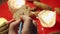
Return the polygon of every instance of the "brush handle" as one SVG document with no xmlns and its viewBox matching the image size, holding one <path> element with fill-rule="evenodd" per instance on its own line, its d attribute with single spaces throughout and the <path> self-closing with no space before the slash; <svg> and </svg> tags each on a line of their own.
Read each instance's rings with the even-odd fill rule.
<svg viewBox="0 0 60 34">
<path fill-rule="evenodd" d="M 20 22 L 19 30 L 18 34 L 21 34 L 22 28 L 22 22 Z"/>
</svg>

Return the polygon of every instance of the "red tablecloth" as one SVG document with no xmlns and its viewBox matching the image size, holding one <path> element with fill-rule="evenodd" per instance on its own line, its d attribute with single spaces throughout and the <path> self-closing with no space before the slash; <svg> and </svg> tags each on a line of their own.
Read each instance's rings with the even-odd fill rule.
<svg viewBox="0 0 60 34">
<path fill-rule="evenodd" d="M 56 16 L 56 23 L 54 27 L 50 28 L 44 28 L 42 27 L 40 21 L 38 19 L 34 18 L 35 22 L 36 21 L 38 25 L 38 34 L 47 34 L 51 32 L 58 31 L 60 31 L 60 17 L 57 13 Z M 52 7 L 53 11 L 54 9 L 55 8 L 57 7 L 60 8 L 60 0 L 40 0 L 40 2 L 44 3 Z M 26 4 L 32 8 L 36 6 L 32 3 L 26 1 Z M 43 28 L 43 30 L 41 29 Z"/>
<path fill-rule="evenodd" d="M 11 20 L 12 19 L 12 15 L 10 11 L 9 10 L 7 2 L 5 4 L 4 2 L 1 6 L 0 4 L 0 17 L 3 17 L 7 19 L 7 20 Z"/>
<path fill-rule="evenodd" d="M 33 19 L 37 22 L 38 26 L 38 32 L 39 34 L 43 34 L 44 31 L 44 34 L 46 34 L 53 31 L 60 31 L 60 17 L 57 13 L 56 18 L 56 25 L 54 27 L 50 28 L 44 28 L 43 32 L 41 29 L 42 28 L 43 28 L 41 25 L 39 20 L 35 18 Z M 7 3 L 3 3 L 5 4 L 0 5 L 0 17 L 3 17 L 7 19 L 7 20 L 11 20 L 12 19 L 12 15 L 8 8 L 8 7 Z M 39 0 L 42 2 L 47 4 L 48 5 L 52 6 L 52 8 L 59 7 L 60 9 L 60 0 Z M 28 4 L 32 7 L 36 6 L 35 5 L 31 3 L 27 2 L 27 4 Z"/>
</svg>

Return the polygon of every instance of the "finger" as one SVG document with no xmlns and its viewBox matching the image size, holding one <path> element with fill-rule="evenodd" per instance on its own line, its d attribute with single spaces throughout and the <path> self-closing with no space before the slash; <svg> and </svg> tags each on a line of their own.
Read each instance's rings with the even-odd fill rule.
<svg viewBox="0 0 60 34">
<path fill-rule="evenodd" d="M 26 20 L 28 21 L 24 21 L 22 32 L 22 34 L 29 34 L 29 33 L 33 34 L 37 34 L 37 30 L 35 26 L 36 25 L 34 25 L 32 20 Z"/>
<path fill-rule="evenodd" d="M 1 34 L 8 34 L 8 29 L 5 30 L 1 32 L 0 33 Z"/>
<path fill-rule="evenodd" d="M 22 19 L 20 19 L 16 20 L 16 21 L 11 23 L 10 26 L 13 27 L 18 25 L 16 24 L 19 24 L 21 20 Z"/>
<path fill-rule="evenodd" d="M 22 34 L 29 34 L 30 33 L 29 30 L 30 32 L 31 20 L 27 20 L 25 21 L 24 22 L 22 30 Z"/>
<path fill-rule="evenodd" d="M 9 30 L 9 34 L 14 34 L 12 33 L 16 34 L 15 28 L 16 30 L 17 27 L 16 26 L 20 23 L 21 19 L 18 20 L 10 24 Z"/>
<path fill-rule="evenodd" d="M 0 32 L 4 31 L 4 30 L 8 29 L 8 25 L 6 25 L 0 28 Z"/>
<path fill-rule="evenodd" d="M 11 20 L 6 23 L 9 24 L 15 21 L 15 19 L 11 19 Z"/>
<path fill-rule="evenodd" d="M 20 17 L 23 21 L 27 20 L 30 20 L 31 18 L 27 15 L 23 15 Z"/>
</svg>

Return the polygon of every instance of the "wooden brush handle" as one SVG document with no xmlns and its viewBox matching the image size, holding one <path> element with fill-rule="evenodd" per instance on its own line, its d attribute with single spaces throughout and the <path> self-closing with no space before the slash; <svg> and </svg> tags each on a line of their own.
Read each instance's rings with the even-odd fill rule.
<svg viewBox="0 0 60 34">
<path fill-rule="evenodd" d="M 59 15 L 60 15 L 60 8 L 55 8 L 56 13 Z"/>
<path fill-rule="evenodd" d="M 36 1 L 34 1 L 34 3 L 36 6 L 42 8 L 40 9 L 48 10 L 52 10 L 52 8 L 46 4 Z"/>
</svg>

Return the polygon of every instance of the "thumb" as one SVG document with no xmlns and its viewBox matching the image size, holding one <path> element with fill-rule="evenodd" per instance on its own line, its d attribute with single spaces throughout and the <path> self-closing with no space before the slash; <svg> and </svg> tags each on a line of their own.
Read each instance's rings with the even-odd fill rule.
<svg viewBox="0 0 60 34">
<path fill-rule="evenodd" d="M 16 21 L 11 23 L 9 29 L 9 33 L 7 34 L 16 34 L 17 33 L 16 30 L 17 32 L 17 27 L 21 20 L 20 19 Z"/>
</svg>

